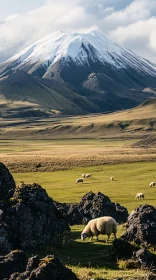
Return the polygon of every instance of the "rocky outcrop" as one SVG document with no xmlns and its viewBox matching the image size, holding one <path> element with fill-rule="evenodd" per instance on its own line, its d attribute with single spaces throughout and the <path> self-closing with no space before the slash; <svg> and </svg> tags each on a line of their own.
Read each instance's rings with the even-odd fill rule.
<svg viewBox="0 0 156 280">
<path fill-rule="evenodd" d="M 64 280 L 77 280 L 77 278 L 74 273 L 63 265 L 58 258 L 54 258 L 54 256 L 48 256 L 42 259 L 41 259 L 37 256 L 32 257 L 28 259 L 26 255 L 23 251 L 20 251 L 16 250 L 5 256 L 1 257 L 0 258 L 0 280 L 4 279 L 9 280 Z"/>
<path fill-rule="evenodd" d="M 12 176 L 9 171 L 3 163 L 0 163 L 0 201 L 5 201 L 12 197 L 14 193 L 15 187 L 16 187 L 15 184 L 14 180 Z"/>
<path fill-rule="evenodd" d="M 94 192 L 89 192 L 84 195 L 81 200 L 79 204 L 70 204 L 60 203 L 55 201 L 55 203 L 56 207 L 60 210 L 63 216 L 67 218 L 67 220 L 70 225 L 79 224 L 87 224 L 89 220 L 103 216 L 112 216 L 119 223 L 125 222 L 126 221 L 128 216 L 128 212 L 126 208 L 117 203 L 113 203 L 109 198 L 100 192 L 96 194 L 92 193 Z"/>
<path fill-rule="evenodd" d="M 156 269 L 156 255 L 153 254 L 149 251 L 145 249 L 141 249 L 139 250 L 133 254 L 133 259 L 134 259 L 139 263 L 141 268 L 145 269 L 147 268 L 153 270 L 151 269 Z"/>
<path fill-rule="evenodd" d="M 10 250 L 19 249 L 26 250 L 30 250 L 32 249 L 50 245 L 60 245 L 62 241 L 62 233 L 66 230 L 70 230 L 68 225 L 63 218 L 61 213 L 57 209 L 54 204 L 52 199 L 48 197 L 47 193 L 40 185 L 36 184 L 28 185 L 23 183 L 22 185 L 16 188 L 13 197 L 9 201 L 5 202 L 0 202 L 0 209 L 2 218 L 0 224 L 0 250 L 1 254 L 10 252 Z"/>
<path fill-rule="evenodd" d="M 112 253 L 116 260 L 122 259 L 122 260 L 126 261 L 126 260 L 130 262 L 131 261 L 137 263 L 137 267 L 142 269 L 146 269 L 155 270 L 156 268 L 156 255 L 151 253 L 151 252 L 144 248 L 142 248 L 138 250 L 138 248 L 132 244 L 126 241 L 121 238 L 117 239 L 116 238 L 113 242 Z"/>
<path fill-rule="evenodd" d="M 155 247 L 156 245 L 156 208 L 150 205 L 143 205 L 138 208 L 132 211 L 128 218 L 127 227 L 125 234 L 121 237 L 127 241 L 133 241 L 138 244 L 149 244 Z"/>
<path fill-rule="evenodd" d="M 17 251 L 15 251 L 10 252 L 8 255 L 4 256 L 1 256 L 0 259 L 0 279 L 5 279 L 6 277 L 8 280 L 11 275 L 12 274 L 18 271 L 19 272 L 24 272 L 26 268 L 28 260 L 26 254 L 22 251 L 15 250 Z"/>
<path fill-rule="evenodd" d="M 112 246 L 113 254 L 114 255 L 116 259 L 131 259 L 133 255 L 134 251 L 138 250 L 132 245 L 128 242 L 120 238 L 119 239 L 115 239 L 113 242 L 113 248 Z"/>
</svg>

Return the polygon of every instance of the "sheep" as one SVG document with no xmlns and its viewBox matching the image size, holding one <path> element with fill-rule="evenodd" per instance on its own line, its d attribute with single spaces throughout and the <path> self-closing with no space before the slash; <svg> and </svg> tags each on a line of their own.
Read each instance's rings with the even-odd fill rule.
<svg viewBox="0 0 156 280">
<path fill-rule="evenodd" d="M 90 173 L 86 174 L 83 174 L 81 175 L 84 179 L 92 177 L 92 174 L 88 174 Z"/>
<path fill-rule="evenodd" d="M 92 176 L 91 174 L 85 174 L 85 178 L 84 176 L 85 180 L 87 178 L 93 177 Z"/>
<path fill-rule="evenodd" d="M 144 194 L 142 193 L 138 193 L 135 198 L 136 199 L 144 199 Z"/>
<path fill-rule="evenodd" d="M 149 187 L 151 187 L 155 186 L 156 183 L 155 182 L 151 182 L 149 185 Z"/>
<path fill-rule="evenodd" d="M 81 183 L 79 182 L 83 183 L 83 178 L 80 178 L 76 180 L 76 183 Z"/>
<path fill-rule="evenodd" d="M 114 233 L 115 240 L 116 238 L 117 228 L 117 224 L 114 218 L 108 216 L 104 216 L 102 217 L 90 220 L 84 229 L 81 234 L 81 240 L 83 240 L 83 241 L 88 237 L 90 237 L 92 241 L 92 239 L 95 234 L 96 237 L 98 242 L 98 235 L 101 234 L 105 235 L 105 233 L 108 237 L 107 241 L 109 241 L 109 236 L 110 238 L 111 233 Z"/>
<path fill-rule="evenodd" d="M 110 180 L 113 181 L 115 179 L 112 177 L 110 177 Z"/>
</svg>

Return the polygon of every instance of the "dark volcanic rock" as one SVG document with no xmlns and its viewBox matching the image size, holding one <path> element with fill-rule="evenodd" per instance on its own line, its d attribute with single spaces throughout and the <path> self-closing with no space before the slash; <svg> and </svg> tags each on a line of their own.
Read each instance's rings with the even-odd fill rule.
<svg viewBox="0 0 156 280">
<path fill-rule="evenodd" d="M 0 280 L 6 279 L 9 280 L 68 280 L 77 280 L 77 278 L 73 272 L 65 267 L 60 261 L 59 259 L 55 258 L 53 257 L 55 256 L 48 256 L 43 259 L 39 259 L 38 255 L 28 259 L 27 258 L 26 254 L 22 251 L 17 250 L 12 252 L 6 256 L 0 257 Z"/>
<path fill-rule="evenodd" d="M 6 278 L 8 279 L 12 273 L 13 274 L 15 272 L 24 272 L 26 269 L 27 264 L 28 260 L 26 254 L 22 251 L 15 250 L 17 251 L 12 251 L 12 252 L 5 256 L 1 256 L 0 259 L 0 280 Z"/>
<path fill-rule="evenodd" d="M 94 192 L 89 192 L 84 195 L 81 200 L 79 204 L 68 204 L 55 202 L 56 207 L 60 210 L 64 217 L 66 217 L 70 225 L 79 224 L 87 224 L 89 220 L 103 216 L 112 216 L 117 222 L 121 223 L 126 221 L 128 216 L 128 212 L 126 208 L 117 203 L 116 204 L 110 201 L 109 197 L 108 197 L 103 194 L 99 192 L 96 194 L 92 193 Z"/>
<path fill-rule="evenodd" d="M 55 206 L 52 199 L 48 197 L 46 191 L 40 186 L 36 184 L 28 185 L 23 183 L 20 187 L 16 187 L 14 195 L 8 203 L 9 204 L 0 204 L 0 207 L 4 213 L 3 221 L 0 224 L 0 253 L 7 253 L 13 249 L 21 249 L 26 250 L 35 248 L 39 246 L 57 245 L 61 244 L 62 240 L 62 234 L 65 230 L 69 230 L 69 226 L 65 221 L 60 213 Z"/>
<path fill-rule="evenodd" d="M 126 233 L 121 237 L 124 239 L 128 241 L 133 241 L 138 244 L 144 243 L 145 244 L 150 244 L 154 246 L 156 246 L 156 210 L 153 206 L 149 205 L 143 205 L 138 208 L 132 211 L 128 218 L 127 229 Z"/>
<path fill-rule="evenodd" d="M 133 255 L 134 251 L 136 251 L 136 250 L 133 245 L 132 245 L 128 242 L 120 238 L 119 239 L 115 239 L 113 242 L 113 252 L 114 256 L 118 259 L 130 259 Z"/>
<path fill-rule="evenodd" d="M 14 180 L 8 169 L 7 169 L 3 163 L 0 163 L 0 200 L 4 201 L 7 200 L 13 196 L 15 188 L 16 187 L 15 184 Z"/>
<path fill-rule="evenodd" d="M 156 255 L 155 255 L 151 253 L 145 249 L 141 249 L 139 250 L 133 254 L 133 258 L 140 264 L 141 268 L 147 268 L 151 269 L 156 268 Z"/>
</svg>

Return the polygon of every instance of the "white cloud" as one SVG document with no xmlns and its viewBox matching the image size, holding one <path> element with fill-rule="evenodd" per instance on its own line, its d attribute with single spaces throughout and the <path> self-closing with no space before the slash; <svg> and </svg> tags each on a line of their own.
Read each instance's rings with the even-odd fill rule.
<svg viewBox="0 0 156 280">
<path fill-rule="evenodd" d="M 13 14 L 5 18 L 5 22 L 6 22 L 16 19 L 18 16 L 19 18 L 19 14 Z"/>
</svg>

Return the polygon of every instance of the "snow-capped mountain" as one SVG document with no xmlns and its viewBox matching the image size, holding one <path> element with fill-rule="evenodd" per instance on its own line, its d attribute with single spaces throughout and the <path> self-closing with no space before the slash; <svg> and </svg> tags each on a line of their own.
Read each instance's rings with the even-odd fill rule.
<svg viewBox="0 0 156 280">
<path fill-rule="evenodd" d="M 10 93 L 12 93 L 13 86 L 17 86 L 16 98 L 17 100 L 22 86 L 29 87 L 25 83 L 26 78 L 17 70 L 21 70 L 33 75 L 35 79 L 44 78 L 35 82 L 44 84 L 44 90 L 47 89 L 47 84 L 54 91 L 56 86 L 48 80 L 45 87 L 45 79 L 58 82 L 65 83 L 69 90 L 73 90 L 78 94 L 81 99 L 89 101 L 93 112 L 97 112 L 106 110 L 111 111 L 132 107 L 144 101 L 153 95 L 152 91 L 144 90 L 146 88 L 156 88 L 156 64 L 153 63 L 135 54 L 131 51 L 114 43 L 108 39 L 98 31 L 93 31 L 86 34 L 71 33 L 60 31 L 56 31 L 46 36 L 9 59 L 4 63 L 0 65 L 0 89 L 4 91 L 6 96 L 8 93 L 6 83 L 10 85 Z M 36 92 L 33 86 L 29 92 L 33 89 L 34 94 L 31 94 L 30 102 L 36 99 Z M 10 80 L 2 81 L 4 77 L 11 76 L 11 74 L 17 75 Z M 57 84 L 57 92 L 59 92 L 62 87 Z M 47 105 L 51 106 L 49 101 Z M 77 104 L 79 102 L 77 98 Z"/>
<path fill-rule="evenodd" d="M 58 64 L 61 69 L 75 65 L 75 67 L 94 69 L 88 72 L 98 72 L 93 68 L 99 68 L 99 63 L 101 64 L 101 68 L 104 67 L 107 75 L 108 67 L 118 71 L 132 69 L 138 72 L 138 74 L 156 78 L 156 65 L 138 56 L 131 51 L 117 45 L 109 40 L 98 31 L 92 31 L 87 34 L 71 33 L 60 31 L 55 31 L 25 49 L 8 60 L 0 66 L 0 72 L 1 76 L 7 75 L 9 71 L 18 69 L 47 78 L 54 77 L 55 72 L 54 65 Z M 104 73 L 104 70 L 100 72 Z"/>
</svg>

